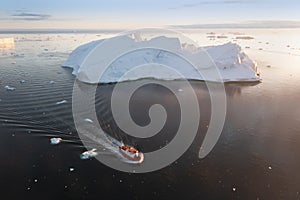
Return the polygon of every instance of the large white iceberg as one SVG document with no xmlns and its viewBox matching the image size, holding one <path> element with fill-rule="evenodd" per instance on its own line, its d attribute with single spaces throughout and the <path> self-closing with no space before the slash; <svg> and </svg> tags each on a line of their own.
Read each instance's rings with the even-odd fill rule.
<svg viewBox="0 0 300 200">
<path fill-rule="evenodd" d="M 260 78 L 257 72 L 257 68 L 256 63 L 247 56 L 241 49 L 239 45 L 232 43 L 228 43 L 216 46 L 208 46 L 196 48 L 195 46 L 181 43 L 178 38 L 171 38 L 162 36 L 146 40 L 139 40 L 131 38 L 127 36 L 120 36 L 113 38 L 116 44 L 120 44 L 121 47 L 115 46 L 107 46 L 111 43 L 105 43 L 109 39 L 104 39 L 87 43 L 76 48 L 70 55 L 68 59 L 62 66 L 72 68 L 74 73 L 80 81 L 91 83 L 103 83 L 116 82 L 130 80 L 135 80 L 143 78 L 153 78 L 167 80 L 182 79 L 183 77 L 187 79 L 212 81 L 221 82 L 250 81 L 259 81 Z M 127 72 L 139 66 L 151 63 L 160 64 L 163 66 L 170 66 L 180 73 L 181 76 L 176 75 L 176 73 L 169 73 L 165 70 L 158 71 L 149 66 L 146 70 L 140 70 L 135 73 L 122 77 Z M 105 64 L 109 56 L 114 54 L 119 56 L 113 60 L 108 67 Z M 104 71 L 100 78 L 96 72 L 100 70 Z M 207 61 L 204 57 L 209 57 L 211 63 Z M 199 66 L 195 69 L 191 64 Z M 132 49 L 126 52 L 126 48 Z M 218 76 L 215 75 L 217 68 Z M 154 48 L 156 47 L 167 47 L 165 48 Z"/>
</svg>

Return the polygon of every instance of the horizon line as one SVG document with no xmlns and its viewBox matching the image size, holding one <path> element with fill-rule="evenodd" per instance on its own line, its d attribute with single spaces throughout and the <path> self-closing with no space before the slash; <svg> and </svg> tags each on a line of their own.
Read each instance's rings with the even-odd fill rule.
<svg viewBox="0 0 300 200">
<path fill-rule="evenodd" d="M 256 20 L 257 21 L 248 21 L 233 23 L 235 22 L 229 23 L 210 23 L 188 24 L 180 24 L 168 25 L 160 26 L 160 28 L 175 29 L 186 29 L 184 30 L 193 29 L 293 29 L 300 28 L 300 21 L 276 20 L 260 20 L 262 21 Z M 106 32 L 110 33 L 115 32 L 119 32 L 136 29 L 143 28 L 139 26 L 132 28 L 124 28 L 120 27 L 112 28 L 65 28 L 18 28 L 0 28 L 0 34 L 19 33 L 52 33 L 50 32 L 57 33 L 85 33 L 89 32 L 100 33 Z M 151 28 L 150 26 L 146 28 Z"/>
</svg>

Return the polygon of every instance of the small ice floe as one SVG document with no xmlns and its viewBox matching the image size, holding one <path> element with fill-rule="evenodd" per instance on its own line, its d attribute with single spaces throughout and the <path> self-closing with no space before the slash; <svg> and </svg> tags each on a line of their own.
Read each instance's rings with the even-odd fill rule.
<svg viewBox="0 0 300 200">
<path fill-rule="evenodd" d="M 92 120 L 88 118 L 84 119 L 84 121 L 91 123 L 93 123 L 93 120 Z"/>
<path fill-rule="evenodd" d="M 75 169 L 72 167 L 70 167 L 69 170 L 71 172 L 73 172 Z"/>
<path fill-rule="evenodd" d="M 48 82 L 51 84 L 52 84 L 56 83 L 53 81 Z"/>
<path fill-rule="evenodd" d="M 25 80 L 20 80 L 21 85 L 22 84 L 26 82 Z"/>
<path fill-rule="evenodd" d="M 270 166 L 267 167 L 269 168 L 267 169 L 272 170 L 272 167 Z"/>
<path fill-rule="evenodd" d="M 51 138 L 50 141 L 51 146 L 52 145 L 56 145 L 60 143 L 62 140 L 62 138 Z"/>
<path fill-rule="evenodd" d="M 232 191 L 235 192 L 236 190 L 235 186 L 234 188 L 233 186 Z"/>
<path fill-rule="evenodd" d="M 98 150 L 94 148 L 91 150 L 83 152 L 80 156 L 81 159 L 84 160 L 97 156 L 99 154 L 95 151 Z"/>
<path fill-rule="evenodd" d="M 179 89 L 176 91 L 181 92 L 183 91 L 183 89 Z"/>
<path fill-rule="evenodd" d="M 56 102 L 56 106 L 57 105 L 63 104 L 68 102 L 65 100 L 61 100 L 63 101 Z"/>
<path fill-rule="evenodd" d="M 6 85 L 4 88 L 8 91 L 14 91 L 16 88 Z"/>
</svg>

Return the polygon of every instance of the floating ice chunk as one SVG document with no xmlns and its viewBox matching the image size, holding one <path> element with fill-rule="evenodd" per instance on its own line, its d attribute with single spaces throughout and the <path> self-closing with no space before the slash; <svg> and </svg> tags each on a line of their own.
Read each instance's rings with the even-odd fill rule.
<svg viewBox="0 0 300 200">
<path fill-rule="evenodd" d="M 8 91 L 14 91 L 16 88 L 6 85 L 4 88 Z"/>
<path fill-rule="evenodd" d="M 51 146 L 52 145 L 56 145 L 60 143 L 62 140 L 62 138 L 51 138 L 50 141 Z"/>
<path fill-rule="evenodd" d="M 94 123 L 93 122 L 91 119 L 87 118 L 83 120 L 90 123 Z"/>
<path fill-rule="evenodd" d="M 234 188 L 233 186 L 232 191 L 235 192 L 236 190 L 235 186 Z"/>
<path fill-rule="evenodd" d="M 267 168 L 270 170 L 272 170 L 272 167 L 270 166 Z"/>
<path fill-rule="evenodd" d="M 183 91 L 183 89 L 179 89 L 176 91 L 181 92 Z"/>
<path fill-rule="evenodd" d="M 69 170 L 71 172 L 73 172 L 75 169 L 72 167 L 70 167 Z"/>
<path fill-rule="evenodd" d="M 56 106 L 57 105 L 63 104 L 68 102 L 65 100 L 61 100 L 63 101 L 56 102 Z"/>
<path fill-rule="evenodd" d="M 48 82 L 51 84 L 52 84 L 56 83 L 53 81 Z"/>
<path fill-rule="evenodd" d="M 20 83 L 25 83 L 27 81 L 24 80 L 20 80 Z"/>
<path fill-rule="evenodd" d="M 80 156 L 80 158 L 84 160 L 97 156 L 99 154 L 95 151 L 98 150 L 94 148 L 91 150 L 83 152 Z"/>
</svg>

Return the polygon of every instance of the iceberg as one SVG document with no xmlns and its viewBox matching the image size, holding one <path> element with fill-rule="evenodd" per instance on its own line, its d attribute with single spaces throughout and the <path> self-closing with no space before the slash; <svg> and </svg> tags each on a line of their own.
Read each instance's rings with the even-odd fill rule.
<svg viewBox="0 0 300 200">
<path fill-rule="evenodd" d="M 13 48 L 14 46 L 14 38 L 0 38 L 0 48 Z"/>
<path fill-rule="evenodd" d="M 106 46 L 107 49 L 97 52 L 104 52 L 107 55 L 99 54 L 94 55 L 101 46 L 104 42 L 110 39 L 104 39 L 95 41 L 79 46 L 70 54 L 68 59 L 61 66 L 73 69 L 72 74 L 76 76 L 78 80 L 88 83 L 108 83 L 140 79 L 145 78 L 152 78 L 166 80 L 172 80 L 185 78 L 191 80 L 202 80 L 216 82 L 254 82 L 262 80 L 257 71 L 257 64 L 244 53 L 239 45 L 234 43 L 229 42 L 222 45 L 197 47 L 181 43 L 179 39 L 162 36 L 153 38 L 149 40 L 141 40 L 134 39 L 128 36 L 118 36 L 113 38 L 122 46 L 138 49 L 137 51 L 129 51 L 126 55 L 122 54 L 109 65 L 105 70 L 102 69 L 106 67 L 103 61 L 107 60 L 106 56 L 113 53 L 109 52 L 123 52 L 116 46 Z M 134 73 L 130 76 L 123 77 L 124 74 L 138 66 L 150 64 L 152 63 L 159 64 L 166 66 L 171 66 L 183 76 L 179 76 L 173 73 L 169 73 L 164 70 L 160 72 L 149 67 L 145 70 Z M 95 72 L 101 68 L 104 72 L 101 77 L 96 77 Z M 159 48 L 146 48 L 161 46 L 166 47 L 167 51 Z M 203 59 L 205 56 L 210 58 L 210 63 Z M 195 68 L 190 64 L 195 64 L 201 68 Z M 218 79 L 214 74 L 217 68 L 218 74 Z M 90 62 L 86 62 L 88 58 Z M 213 67 L 211 63 L 215 63 Z M 183 57 L 188 59 L 181 59 Z"/>
</svg>

